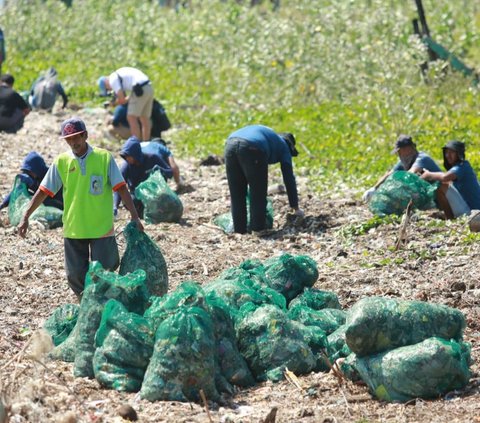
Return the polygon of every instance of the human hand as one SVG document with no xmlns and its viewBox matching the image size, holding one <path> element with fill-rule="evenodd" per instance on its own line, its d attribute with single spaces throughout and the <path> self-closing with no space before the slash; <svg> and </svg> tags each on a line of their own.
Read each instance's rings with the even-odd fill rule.
<svg viewBox="0 0 480 423">
<path fill-rule="evenodd" d="M 20 237 L 25 238 L 28 229 L 29 223 L 29 221 L 24 216 L 17 227 L 18 233 Z"/>
<path fill-rule="evenodd" d="M 426 169 L 423 169 L 423 171 L 420 176 L 421 178 L 425 180 L 429 180 L 431 173 L 431 172 Z"/>
<path fill-rule="evenodd" d="M 362 196 L 362 200 L 367 203 L 370 201 L 374 194 L 376 190 L 376 188 L 374 187 L 372 187 L 367 190 L 366 190 Z"/>
</svg>

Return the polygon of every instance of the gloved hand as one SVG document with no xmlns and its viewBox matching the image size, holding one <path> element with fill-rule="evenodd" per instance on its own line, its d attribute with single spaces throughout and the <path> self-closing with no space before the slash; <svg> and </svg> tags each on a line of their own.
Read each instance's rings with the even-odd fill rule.
<svg viewBox="0 0 480 423">
<path fill-rule="evenodd" d="M 368 203 L 371 199 L 372 198 L 374 193 L 375 193 L 376 189 L 377 188 L 373 187 L 365 191 L 363 195 L 362 194 L 362 199 L 363 201 Z"/>
</svg>

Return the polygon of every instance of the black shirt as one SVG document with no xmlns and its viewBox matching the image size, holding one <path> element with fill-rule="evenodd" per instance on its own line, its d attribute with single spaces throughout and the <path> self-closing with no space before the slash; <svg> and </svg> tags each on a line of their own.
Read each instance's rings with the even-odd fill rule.
<svg viewBox="0 0 480 423">
<path fill-rule="evenodd" d="M 0 116 L 5 117 L 11 117 L 17 109 L 24 110 L 29 107 L 23 98 L 15 91 L 11 87 L 0 85 Z"/>
</svg>

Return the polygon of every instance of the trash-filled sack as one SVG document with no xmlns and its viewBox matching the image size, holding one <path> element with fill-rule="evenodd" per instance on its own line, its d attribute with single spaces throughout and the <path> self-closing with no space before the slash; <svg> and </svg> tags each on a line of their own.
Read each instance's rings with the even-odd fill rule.
<svg viewBox="0 0 480 423">
<path fill-rule="evenodd" d="M 144 232 L 139 231 L 135 222 L 129 222 L 124 229 L 123 232 L 127 245 L 125 252 L 121 258 L 119 272 L 120 275 L 125 275 L 139 269 L 143 269 L 146 273 L 146 285 L 150 295 L 161 296 L 165 294 L 168 290 L 168 277 L 167 266 L 163 255 L 160 249 L 154 241 Z"/>
<path fill-rule="evenodd" d="M 293 299 L 289 304 L 289 310 L 297 305 L 300 305 L 308 307 L 314 310 L 320 310 L 328 308 L 331 309 L 341 309 L 338 297 L 334 292 L 321 290 L 313 288 L 305 288 L 303 292 Z"/>
<path fill-rule="evenodd" d="M 415 301 L 408 301 L 379 297 L 361 298 L 347 313 L 345 338 L 350 350 L 360 356 L 364 356 L 392 349 L 398 347 L 415 344 L 431 337 L 435 336 L 447 339 L 461 340 L 466 323 L 464 316 L 460 311 L 444 305 Z"/>
<path fill-rule="evenodd" d="M 53 360 L 58 360 L 66 362 L 74 362 L 77 346 L 78 324 L 76 324 L 72 331 L 66 339 L 60 344 L 54 348 L 48 353 L 48 357 Z"/>
<path fill-rule="evenodd" d="M 296 305 L 296 306 L 289 308 L 287 315 L 290 318 L 307 326 L 313 326 L 321 330 L 325 335 L 329 335 L 332 333 L 345 323 L 346 318 L 346 314 L 343 310 L 333 309 L 314 310 L 308 307 L 300 305 Z"/>
<path fill-rule="evenodd" d="M 269 287 L 285 296 L 287 303 L 303 292 L 304 288 L 313 286 L 319 275 L 316 262 L 311 257 L 304 255 L 299 255 L 295 256 L 285 253 L 278 257 L 274 257 L 266 260 L 263 264 L 265 275 L 265 279 Z"/>
<path fill-rule="evenodd" d="M 95 336 L 96 349 L 93 358 L 93 367 L 95 377 L 103 386 L 121 391 L 136 392 L 140 390 L 145 372 L 153 352 L 154 340 L 154 331 L 149 321 L 136 313 L 131 313 L 119 302 L 112 299 L 105 304 L 102 315 L 100 324 Z"/>
<path fill-rule="evenodd" d="M 262 287 L 258 284 L 253 283 L 253 281 L 247 277 L 240 277 L 236 279 L 223 279 L 221 274 L 219 278 L 205 285 L 204 289 L 206 293 L 214 292 L 230 306 L 231 314 L 235 318 L 236 313 L 245 303 L 252 303 L 258 306 L 265 304 L 274 304 L 282 309 L 286 309 L 286 302 L 282 295 L 277 296 L 275 292 L 266 286 Z"/>
<path fill-rule="evenodd" d="M 129 311 L 142 315 L 148 306 L 149 295 L 145 283 L 146 275 L 144 271 L 139 269 L 132 273 L 122 276 L 104 269 L 99 262 L 92 262 L 86 275 L 85 288 L 82 297 L 77 325 L 78 331 L 76 339 L 77 347 L 75 353 L 74 376 L 79 377 L 94 377 L 92 361 L 95 348 L 95 335 L 100 324 L 104 305 L 110 299 L 115 299 L 121 302 Z"/>
<path fill-rule="evenodd" d="M 145 318 L 149 319 L 155 330 L 156 330 L 162 321 L 166 319 L 169 315 L 173 314 L 181 307 L 198 307 L 208 312 L 209 310 L 205 300 L 205 293 L 201 286 L 196 281 L 187 281 L 180 284 L 175 291 L 169 293 L 161 297 L 152 297 L 150 307 L 145 311 L 144 316 Z"/>
<path fill-rule="evenodd" d="M 417 344 L 402 347 L 378 354 L 364 357 L 356 357 L 353 361 L 353 365 L 362 380 L 366 382 L 371 392 L 379 399 L 391 402 L 396 401 L 404 402 L 416 398 L 432 399 L 456 389 L 460 389 L 466 386 L 470 377 L 469 365 L 471 361 L 469 344 L 443 339 L 436 337 L 431 337 Z"/>
<path fill-rule="evenodd" d="M 49 318 L 45 322 L 43 328 L 48 332 L 52 339 L 54 345 L 58 346 L 66 340 L 74 328 L 77 322 L 79 310 L 79 306 L 76 304 L 64 304 L 64 305 L 57 307 Z"/>
<path fill-rule="evenodd" d="M 161 322 L 156 332 L 154 351 L 146 371 L 140 394 L 142 398 L 152 401 L 160 400 L 177 401 L 200 401 L 200 390 L 204 391 L 205 396 L 210 400 L 217 400 L 219 396 L 215 384 L 215 344 L 212 320 L 206 311 L 197 307 L 180 307 L 176 313 L 171 315 Z"/>
<path fill-rule="evenodd" d="M 214 292 L 210 292 L 206 297 L 206 302 L 210 310 L 210 314 L 213 322 L 216 345 L 216 355 L 220 373 L 226 380 L 230 384 L 244 387 L 248 387 L 255 384 L 255 380 L 245 360 L 238 349 L 234 327 L 234 323 L 231 317 L 231 311 L 229 306 L 219 297 Z M 218 385 L 220 385 L 217 380 L 217 389 L 221 390 Z"/>
<path fill-rule="evenodd" d="M 335 363 L 336 360 L 340 358 L 347 357 L 352 353 L 350 349 L 346 343 L 345 336 L 347 326 L 345 324 L 341 326 L 327 337 L 327 343 L 326 352 L 331 364 Z"/>
<path fill-rule="evenodd" d="M 27 187 L 18 176 L 15 179 L 9 202 L 8 211 L 9 222 L 11 226 L 17 226 L 20 222 L 29 203 L 32 197 L 28 192 Z M 51 229 L 63 226 L 62 218 L 63 216 L 63 211 L 58 208 L 41 204 L 29 218 L 30 221 L 39 221 L 47 228 Z"/>
<path fill-rule="evenodd" d="M 147 223 L 174 222 L 179 222 L 183 213 L 183 205 L 177 194 L 171 190 L 160 171 L 153 171 L 147 179 L 138 185 L 135 190 L 135 196 L 142 202 L 145 207 L 144 212 L 144 218 Z"/>
<path fill-rule="evenodd" d="M 217 216 L 213 219 L 213 223 L 221 228 L 226 233 L 233 233 L 234 231 L 233 221 L 232 217 L 231 212 L 228 212 Z M 265 220 L 265 229 L 273 229 L 273 215 L 274 217 L 273 205 L 271 199 L 267 197 L 267 203 Z M 247 231 L 250 231 L 250 193 L 247 196 Z"/>
<path fill-rule="evenodd" d="M 240 311 L 244 317 L 239 319 L 236 324 L 237 338 L 239 349 L 256 379 L 261 382 L 267 379 L 274 381 L 281 380 L 286 367 L 295 374 L 303 374 L 311 371 L 317 366 L 317 360 L 308 343 L 303 330 L 304 326 L 289 319 L 285 312 L 273 305 L 264 305 L 257 307 L 253 304 L 245 304 Z"/>
<path fill-rule="evenodd" d="M 417 175 L 413 173 L 405 171 L 395 171 L 385 180 L 375 192 L 369 203 L 370 211 L 376 215 L 383 216 L 392 214 L 401 215 L 406 209 L 411 199 L 415 209 L 425 210 L 437 207 L 435 201 L 438 183 L 429 183 L 422 179 Z"/>
</svg>

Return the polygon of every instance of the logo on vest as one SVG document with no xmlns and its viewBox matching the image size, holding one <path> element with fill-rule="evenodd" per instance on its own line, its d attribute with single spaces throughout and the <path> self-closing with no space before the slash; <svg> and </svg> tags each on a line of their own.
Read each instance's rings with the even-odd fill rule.
<svg viewBox="0 0 480 423">
<path fill-rule="evenodd" d="M 71 173 L 75 171 L 76 169 L 75 165 L 73 165 L 69 170 L 68 172 Z"/>
</svg>

